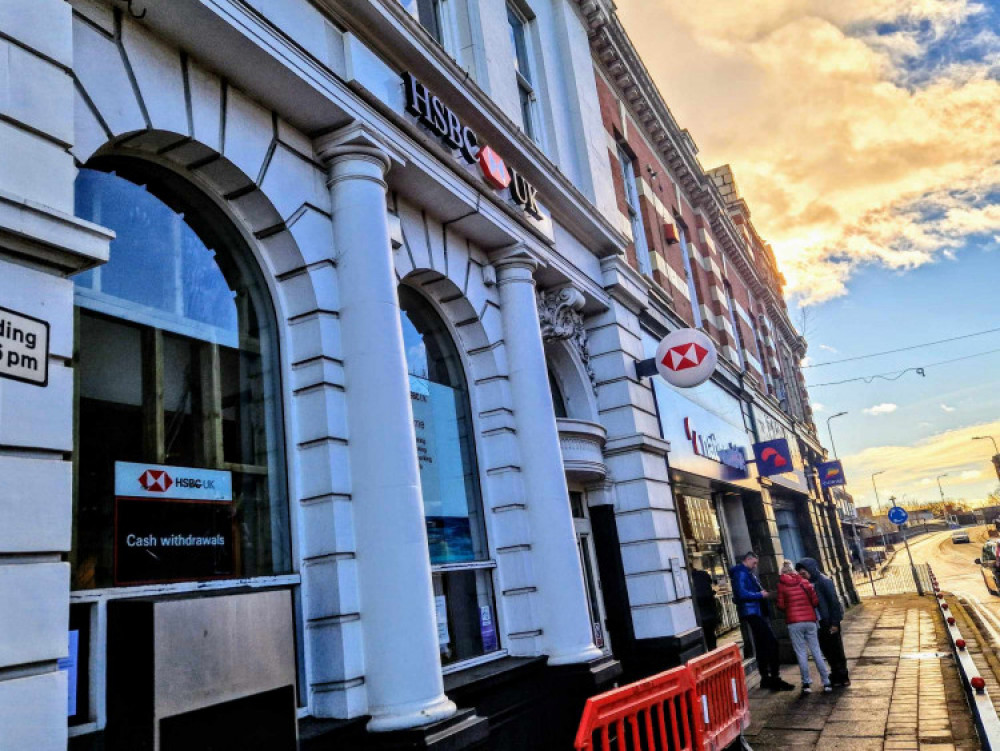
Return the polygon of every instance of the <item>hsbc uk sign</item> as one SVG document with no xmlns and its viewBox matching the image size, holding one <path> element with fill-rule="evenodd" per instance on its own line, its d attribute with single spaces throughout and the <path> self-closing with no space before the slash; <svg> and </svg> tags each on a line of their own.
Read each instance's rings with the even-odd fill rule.
<svg viewBox="0 0 1000 751">
<path fill-rule="evenodd" d="M 122 498 L 145 498 L 165 500 L 213 501 L 232 501 L 232 487 L 231 472 L 225 471 L 121 462 L 115 464 L 115 496 Z"/>
<path fill-rule="evenodd" d="M 534 218 L 541 218 L 536 197 L 537 189 L 521 175 L 508 166 L 500 156 L 487 145 L 481 144 L 477 134 L 460 120 L 458 116 L 409 72 L 402 72 L 405 95 L 405 109 L 439 138 L 449 149 L 458 150 L 465 161 L 471 165 L 478 164 L 485 182 L 497 191 L 509 189 L 511 200 Z"/>
</svg>

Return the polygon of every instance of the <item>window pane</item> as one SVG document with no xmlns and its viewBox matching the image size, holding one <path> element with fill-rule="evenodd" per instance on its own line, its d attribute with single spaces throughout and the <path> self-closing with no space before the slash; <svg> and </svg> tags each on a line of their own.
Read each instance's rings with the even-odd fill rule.
<svg viewBox="0 0 1000 751">
<path fill-rule="evenodd" d="M 447 664 L 480 656 L 500 649 L 490 569 L 441 572 L 433 574 L 433 583 L 438 626 L 438 638 L 442 664 Z"/>
<path fill-rule="evenodd" d="M 410 376 L 410 387 L 431 563 L 440 564 L 485 559 L 488 555 L 485 535 L 473 433 L 464 373 L 454 344 L 442 321 L 419 294 L 405 286 L 399 288 L 404 342 Z"/>
<path fill-rule="evenodd" d="M 116 238 L 113 242 L 113 262 L 76 276 L 78 305 L 198 338 L 237 346 L 237 312 L 233 293 L 217 262 L 215 250 L 208 248 L 185 222 L 183 217 L 142 187 L 112 174 L 82 168 L 76 182 L 76 215 L 116 230 Z"/>
<path fill-rule="evenodd" d="M 292 571 L 274 353 L 273 325 L 257 313 L 267 302 L 261 283 L 240 264 L 244 248 L 209 250 L 182 216 L 146 190 L 112 174 L 81 170 L 77 194 L 78 213 L 116 230 L 107 265 L 77 280 L 79 377 L 76 509 L 73 552 L 73 588 L 80 589 L 158 581 L 179 581 L 278 574 Z M 186 496 L 175 479 L 148 491 L 143 466 L 169 477 L 210 480 L 221 491 L 213 498 Z M 224 219 L 206 210 L 199 227 L 220 228 Z M 139 465 L 133 480 L 116 485 L 116 470 L 129 471 L 128 465 Z"/>
<path fill-rule="evenodd" d="M 442 34 L 440 8 L 440 4 L 439 0 L 417 0 L 418 17 L 421 24 L 439 44 L 443 44 Z"/>
<path fill-rule="evenodd" d="M 511 42 L 515 57 L 514 61 L 515 69 L 529 84 L 533 81 L 528 61 L 525 33 L 525 25 L 519 14 L 508 4 L 507 13 Z"/>
</svg>

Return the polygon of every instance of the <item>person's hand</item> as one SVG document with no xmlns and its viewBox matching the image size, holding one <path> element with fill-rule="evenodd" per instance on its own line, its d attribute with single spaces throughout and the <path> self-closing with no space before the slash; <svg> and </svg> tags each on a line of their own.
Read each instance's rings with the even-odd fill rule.
<svg viewBox="0 0 1000 751">
<path fill-rule="evenodd" d="M 829 631 L 830 634 L 834 634 L 838 633 L 840 627 L 836 626 L 830 626 Z"/>
<path fill-rule="evenodd" d="M 771 593 L 770 593 L 766 590 L 761 590 L 761 593 L 762 599 L 768 599 L 771 597 Z"/>
</svg>

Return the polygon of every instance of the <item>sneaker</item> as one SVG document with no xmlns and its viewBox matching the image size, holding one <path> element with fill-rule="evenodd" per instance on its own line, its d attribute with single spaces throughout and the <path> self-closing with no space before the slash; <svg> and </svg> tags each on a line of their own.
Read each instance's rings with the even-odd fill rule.
<svg viewBox="0 0 1000 751">
<path fill-rule="evenodd" d="M 803 684 L 802 687 L 802 693 L 805 694 L 811 694 L 812 692 L 811 685 L 809 684 Z"/>
<path fill-rule="evenodd" d="M 834 690 L 833 689 L 832 685 L 828 683 L 824 685 L 823 689 L 824 693 L 830 693 Z"/>
<path fill-rule="evenodd" d="M 775 678 L 770 687 L 772 690 L 781 691 L 789 691 L 794 690 L 794 685 L 783 680 L 779 678 Z"/>
</svg>

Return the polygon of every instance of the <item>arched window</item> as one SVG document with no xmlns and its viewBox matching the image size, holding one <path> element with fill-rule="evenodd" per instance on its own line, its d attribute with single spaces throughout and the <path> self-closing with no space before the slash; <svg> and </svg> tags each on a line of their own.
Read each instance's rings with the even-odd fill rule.
<svg viewBox="0 0 1000 751">
<path fill-rule="evenodd" d="M 76 215 L 115 230 L 108 264 L 76 277 L 77 349 L 76 503 L 73 554 L 73 589 L 81 590 L 148 583 L 241 578 L 289 573 L 292 569 L 281 428 L 274 316 L 266 290 L 245 244 L 222 212 L 166 170 L 126 159 L 100 165 L 115 172 L 82 169 L 76 183 Z"/>
<path fill-rule="evenodd" d="M 433 580 L 442 665 L 463 662 L 500 649 L 492 584 L 493 561 L 489 558 L 466 379 L 457 349 L 442 320 L 423 297 L 406 285 L 398 288 L 408 369 Z"/>
</svg>

